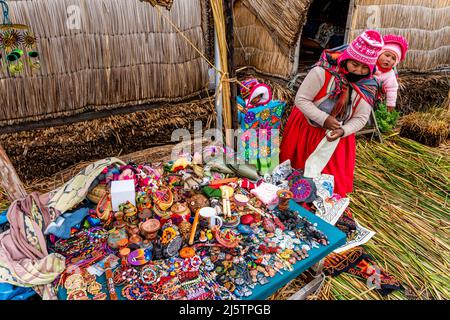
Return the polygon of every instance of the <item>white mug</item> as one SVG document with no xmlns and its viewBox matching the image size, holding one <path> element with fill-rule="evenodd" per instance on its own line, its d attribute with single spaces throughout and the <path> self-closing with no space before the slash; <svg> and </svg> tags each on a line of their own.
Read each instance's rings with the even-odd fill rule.
<svg viewBox="0 0 450 320">
<path fill-rule="evenodd" d="M 219 228 L 223 225 L 223 220 L 219 217 L 217 215 L 216 209 L 211 207 L 204 207 L 199 210 L 199 214 L 201 218 L 207 220 L 209 224 L 209 228 L 212 229 L 213 226 L 218 226 Z"/>
</svg>

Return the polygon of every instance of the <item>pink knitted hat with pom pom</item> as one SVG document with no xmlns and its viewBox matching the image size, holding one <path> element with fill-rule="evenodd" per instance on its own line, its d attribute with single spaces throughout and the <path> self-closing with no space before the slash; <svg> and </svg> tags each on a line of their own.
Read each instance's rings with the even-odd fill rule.
<svg viewBox="0 0 450 320">
<path fill-rule="evenodd" d="M 396 65 L 405 59 L 406 55 L 406 53 L 408 50 L 408 44 L 407 40 L 403 37 L 398 35 L 394 35 L 390 34 L 383 37 L 383 39 L 385 44 L 381 51 L 380 51 L 379 55 L 387 51 L 393 52 L 395 54 L 397 58 L 396 62 L 395 66 Z"/>
<path fill-rule="evenodd" d="M 380 50 L 384 47 L 384 43 L 383 39 L 380 33 L 374 30 L 367 30 L 362 34 L 357 37 L 347 48 L 341 55 L 338 59 L 339 66 L 343 61 L 351 59 L 355 60 L 366 65 L 371 69 L 371 73 L 375 72 L 374 71 Z"/>
</svg>

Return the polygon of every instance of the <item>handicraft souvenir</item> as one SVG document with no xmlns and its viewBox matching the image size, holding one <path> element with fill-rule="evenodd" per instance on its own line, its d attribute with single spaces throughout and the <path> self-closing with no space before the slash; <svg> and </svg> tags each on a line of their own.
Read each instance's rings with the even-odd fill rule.
<svg viewBox="0 0 450 320">
<path fill-rule="evenodd" d="M 23 24 L 12 23 L 9 18 L 9 8 L 7 2 L 2 0 L 0 3 L 3 15 L 3 22 L 0 26 L 0 65 L 4 66 L 4 70 L 8 72 L 10 76 L 14 76 L 23 72 L 28 68 L 24 68 L 27 64 L 31 73 L 36 69 L 40 69 L 40 63 L 38 59 L 39 53 L 36 49 L 37 40 L 34 34 L 30 30 L 30 26 Z"/>
<path fill-rule="evenodd" d="M 111 269 L 111 264 L 109 260 L 107 259 L 105 262 L 105 273 L 107 281 L 107 285 L 109 294 L 110 300 L 118 300 L 118 298 L 115 288 L 112 270 Z"/>
<path fill-rule="evenodd" d="M 173 202 L 173 195 L 171 191 L 168 187 L 162 186 L 160 188 L 153 193 L 153 199 L 154 203 L 158 206 L 161 211 L 166 211 L 172 206 Z"/>
<path fill-rule="evenodd" d="M 288 209 L 289 207 L 289 200 L 293 198 L 293 196 L 294 196 L 292 192 L 288 190 L 278 190 L 277 193 L 279 199 L 279 203 L 278 206 L 279 210 L 284 211 Z"/>
<path fill-rule="evenodd" d="M 96 204 L 98 204 L 105 194 L 108 192 L 106 184 L 97 184 L 94 188 L 89 191 L 86 197 L 87 199 Z"/>
<path fill-rule="evenodd" d="M 160 222 L 156 219 L 150 219 L 146 221 L 141 223 L 139 227 L 140 230 L 142 235 L 144 236 L 146 240 L 154 240 L 157 236 L 159 230 L 161 226 Z"/>
<path fill-rule="evenodd" d="M 149 196 L 145 192 L 141 192 L 137 194 L 136 198 L 137 208 L 139 212 L 141 212 L 145 209 L 150 209 L 152 206 L 151 200 Z"/>
<path fill-rule="evenodd" d="M 238 226 L 240 224 L 241 220 L 240 216 L 234 214 L 227 217 L 223 217 L 223 227 L 226 228 L 234 228 Z"/>
<path fill-rule="evenodd" d="M 143 241 L 142 237 L 137 234 L 134 234 L 130 236 L 129 241 L 129 246 L 132 248 L 139 248 L 143 245 Z"/>
<path fill-rule="evenodd" d="M 215 226 L 217 226 L 220 228 L 223 224 L 223 220 L 219 217 L 216 215 L 216 211 L 214 208 L 210 207 L 204 207 L 200 209 L 199 210 L 199 215 L 202 222 L 204 222 L 202 225 L 211 229 Z"/>
<path fill-rule="evenodd" d="M 243 216 L 242 216 L 240 220 L 241 223 L 245 225 L 250 225 L 256 222 L 254 216 L 251 214 L 247 214 Z"/>
<path fill-rule="evenodd" d="M 129 240 L 125 229 L 112 229 L 109 233 L 108 240 L 107 242 L 110 248 L 117 249 L 119 246 L 119 242 L 125 239 Z"/>
<path fill-rule="evenodd" d="M 246 196 L 242 194 L 235 194 L 234 197 L 234 201 L 235 203 L 238 207 L 238 209 L 243 210 L 247 205 L 249 201 L 249 198 Z"/>
<path fill-rule="evenodd" d="M 103 223 L 104 226 L 107 227 L 112 223 L 114 217 L 111 202 L 110 195 L 106 192 L 98 204 L 96 208 L 97 216 Z"/>
<path fill-rule="evenodd" d="M 173 204 L 171 208 L 172 218 L 177 217 L 181 217 L 181 219 L 185 221 L 189 221 L 191 212 L 187 204 L 188 203 L 176 202 L 178 203 Z"/>
<path fill-rule="evenodd" d="M 231 216 L 231 209 L 230 198 L 233 196 L 234 190 L 232 187 L 228 186 L 221 186 L 220 189 L 222 192 L 222 203 L 223 213 L 225 217 L 227 217 Z"/>
<path fill-rule="evenodd" d="M 293 200 L 297 202 L 304 202 L 309 203 L 314 201 L 317 197 L 316 193 L 317 189 L 313 179 L 309 178 L 303 177 L 300 171 L 295 170 L 287 179 L 290 186 L 290 190 L 293 194 Z"/>
<path fill-rule="evenodd" d="M 179 231 L 184 241 L 187 242 L 189 238 L 190 233 L 192 225 L 188 222 L 187 221 L 183 221 L 178 225 Z"/>
<path fill-rule="evenodd" d="M 139 223 L 139 219 L 137 215 L 137 209 L 132 203 L 128 202 L 126 202 L 126 203 L 119 206 L 119 210 L 123 212 L 123 220 L 126 224 L 131 225 L 136 225 Z"/>
<path fill-rule="evenodd" d="M 138 213 L 138 218 L 139 216 L 140 221 L 145 221 L 152 218 L 153 216 L 153 211 L 152 213 L 151 209 L 145 208 Z"/>
<path fill-rule="evenodd" d="M 240 240 L 239 239 L 236 233 L 231 229 L 226 229 L 222 231 L 216 226 L 212 229 L 212 230 L 216 240 L 218 243 L 227 248 L 234 248 L 239 245 Z"/>
<path fill-rule="evenodd" d="M 155 214 L 155 217 L 161 220 L 166 220 L 170 219 L 171 215 L 171 212 L 169 211 L 164 211 L 159 208 L 159 206 L 154 206 L 153 209 L 152 209 Z"/>
<path fill-rule="evenodd" d="M 152 258 L 152 254 L 151 250 L 147 249 L 136 249 L 129 254 L 127 259 L 129 264 L 132 266 L 140 266 L 145 264 L 149 262 Z"/>
<path fill-rule="evenodd" d="M 182 245 L 183 241 L 180 235 L 177 227 L 170 222 L 169 222 L 164 225 L 162 229 L 161 244 L 163 247 L 163 255 L 166 257 L 171 257 L 177 254 Z"/>
<path fill-rule="evenodd" d="M 187 199 L 188 206 L 192 213 L 198 212 L 196 211 L 199 209 L 209 206 L 209 202 L 208 198 L 201 194 L 195 194 L 189 198 Z"/>
</svg>

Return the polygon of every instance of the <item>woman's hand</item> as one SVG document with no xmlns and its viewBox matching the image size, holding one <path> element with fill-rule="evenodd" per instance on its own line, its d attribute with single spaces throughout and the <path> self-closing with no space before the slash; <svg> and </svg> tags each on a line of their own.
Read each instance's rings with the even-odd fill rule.
<svg viewBox="0 0 450 320">
<path fill-rule="evenodd" d="M 324 128 L 330 130 L 336 130 L 340 128 L 341 126 L 340 122 L 334 117 L 332 116 L 328 116 L 323 125 Z"/>
<path fill-rule="evenodd" d="M 342 137 L 344 134 L 344 130 L 341 128 L 339 128 L 330 132 L 326 136 L 328 141 L 330 142 L 334 141 L 340 137 Z"/>
</svg>

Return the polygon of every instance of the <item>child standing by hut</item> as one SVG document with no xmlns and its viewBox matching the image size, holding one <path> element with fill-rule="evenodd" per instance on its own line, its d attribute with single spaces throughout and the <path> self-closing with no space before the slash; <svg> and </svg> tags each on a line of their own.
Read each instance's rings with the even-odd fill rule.
<svg viewBox="0 0 450 320">
<path fill-rule="evenodd" d="M 404 60 L 408 49 L 408 43 L 406 39 L 398 35 L 387 35 L 383 37 L 385 46 L 381 49 L 377 63 L 377 71 L 375 75 L 380 81 L 382 85 L 382 91 L 386 101 L 386 105 L 389 112 L 393 111 L 396 105 L 398 87 L 399 87 L 397 80 L 397 74 L 394 68 L 402 61 Z"/>
<path fill-rule="evenodd" d="M 350 45 L 324 51 L 320 60 L 305 78 L 296 95 L 294 107 L 285 128 L 281 145 L 280 162 L 290 159 L 293 167 L 299 169 L 304 169 L 306 161 L 326 135 L 328 141 L 340 139 L 335 150 L 322 172 L 333 175 L 335 180 L 335 192 L 343 196 L 353 191 L 353 183 L 356 148 L 356 142 L 355 133 L 364 127 L 368 119 L 375 100 L 378 88 L 378 84 L 373 77 L 379 52 L 383 46 L 382 36 L 376 31 L 368 30 L 354 40 Z"/>
</svg>

